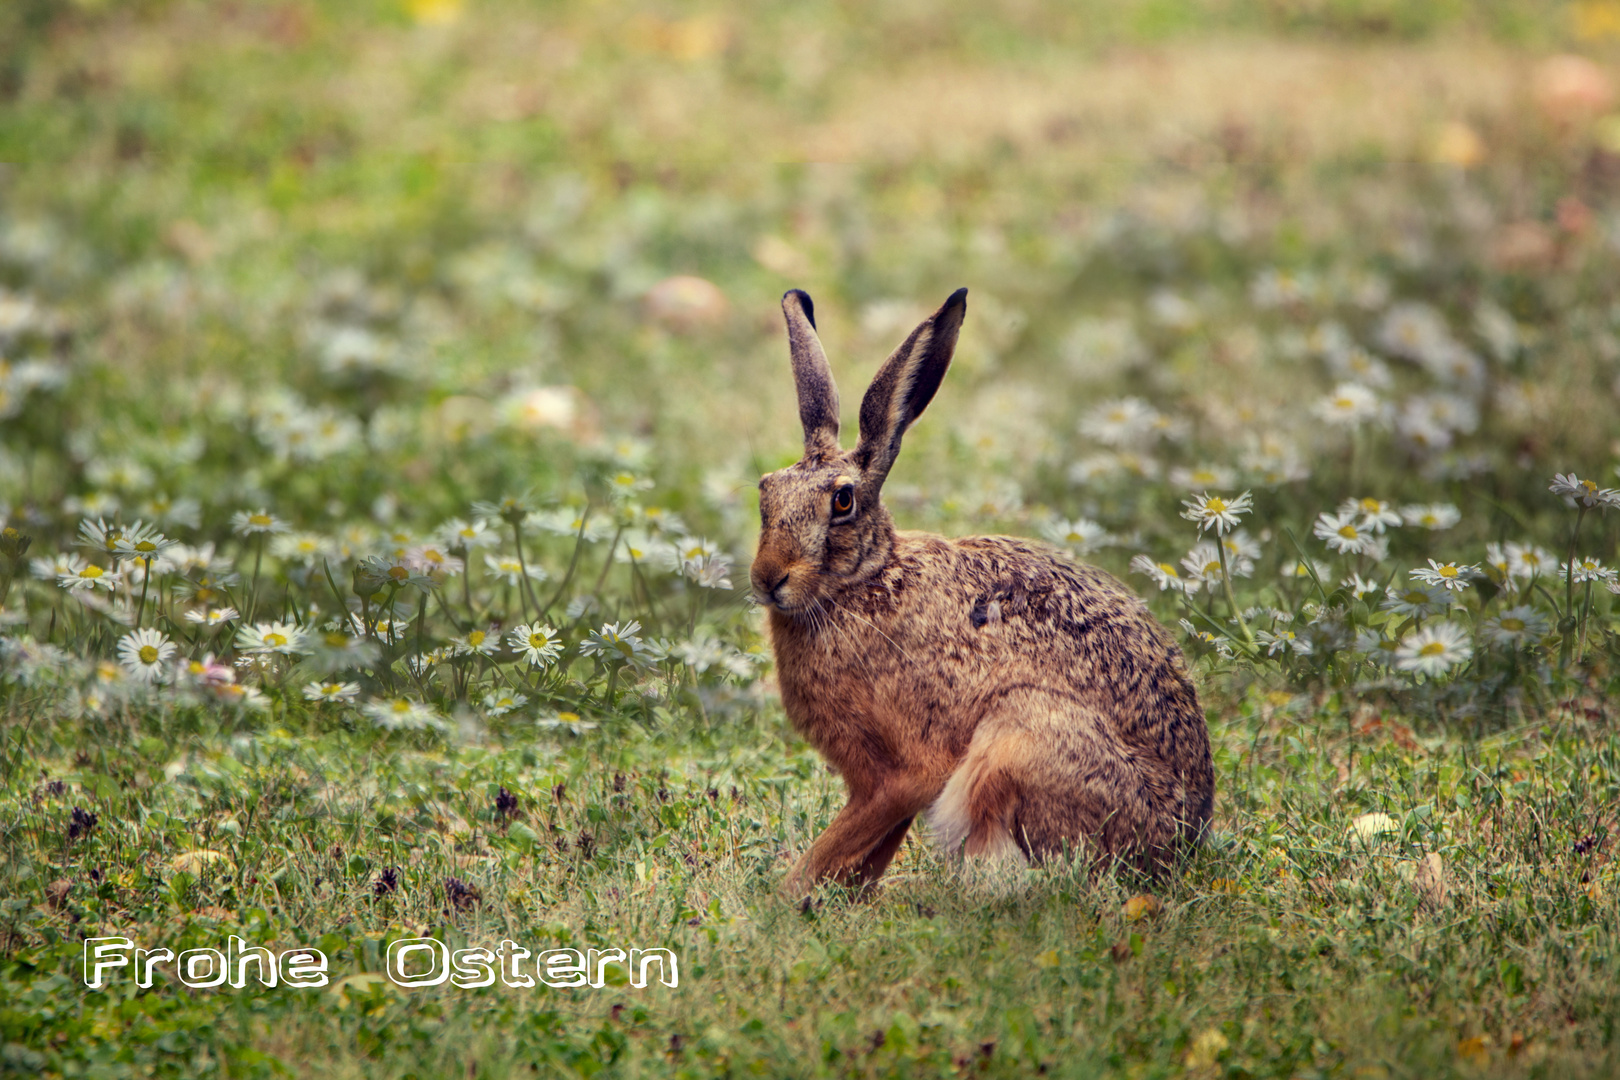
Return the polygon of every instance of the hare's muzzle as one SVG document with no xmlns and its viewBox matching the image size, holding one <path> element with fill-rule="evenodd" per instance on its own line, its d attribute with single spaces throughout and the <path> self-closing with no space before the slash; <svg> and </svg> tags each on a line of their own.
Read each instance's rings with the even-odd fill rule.
<svg viewBox="0 0 1620 1080">
<path fill-rule="evenodd" d="M 783 611 L 787 605 L 785 592 L 791 577 L 788 566 L 778 560 L 761 556 L 756 559 L 751 568 L 750 577 L 755 600 L 763 606 L 771 606 Z"/>
</svg>

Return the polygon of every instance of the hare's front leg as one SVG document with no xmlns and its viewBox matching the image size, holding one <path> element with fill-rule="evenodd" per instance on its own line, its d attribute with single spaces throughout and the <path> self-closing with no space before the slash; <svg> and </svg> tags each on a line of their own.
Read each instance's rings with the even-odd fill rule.
<svg viewBox="0 0 1620 1080">
<path fill-rule="evenodd" d="M 851 799 L 792 871 L 782 889 L 790 899 L 801 899 L 818 883 L 825 880 L 852 885 L 869 885 L 884 872 L 903 841 L 914 815 L 928 803 L 930 793 L 922 783 L 908 781 L 889 784 L 871 793 L 851 793 Z"/>
</svg>

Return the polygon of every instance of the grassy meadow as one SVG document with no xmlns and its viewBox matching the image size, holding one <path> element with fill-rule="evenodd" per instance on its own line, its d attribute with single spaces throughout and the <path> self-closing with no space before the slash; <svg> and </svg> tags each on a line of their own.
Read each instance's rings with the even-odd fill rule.
<svg viewBox="0 0 1620 1080">
<path fill-rule="evenodd" d="M 1620 745 L 1613 702 L 1620 668 L 1620 5 L 1609 0 L 1131 0 L 1127 2 L 684 5 L 395 0 L 17 0 L 0 8 L 0 407 L 0 1072 L 48 1076 L 1594 1077 L 1620 1075 Z M 1154 882 L 1048 864 L 1001 893 L 974 890 L 916 833 L 871 899 L 823 889 L 805 910 L 777 895 L 787 868 L 843 803 L 841 783 L 787 725 L 747 584 L 759 474 L 795 461 L 801 443 L 778 298 L 790 286 L 811 292 L 852 435 L 860 393 L 881 359 L 958 285 L 969 309 L 953 369 L 902 451 L 885 496 L 901 528 L 1032 536 L 1121 576 L 1182 641 L 1208 713 L 1219 785 L 1212 834 L 1178 877 Z M 615 968 L 600 989 L 401 987 L 381 975 L 390 941 L 431 936 L 456 947 L 670 948 L 680 985 L 635 987 Z M 144 989 L 126 969 L 87 987 L 83 939 L 125 936 L 145 948 L 223 948 L 230 936 L 277 951 L 319 948 L 331 962 L 327 987 L 188 988 L 164 965 Z"/>
</svg>

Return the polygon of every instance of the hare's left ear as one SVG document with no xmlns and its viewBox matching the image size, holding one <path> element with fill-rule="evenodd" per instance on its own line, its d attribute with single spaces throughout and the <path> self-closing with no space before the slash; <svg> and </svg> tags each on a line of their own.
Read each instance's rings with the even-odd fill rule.
<svg viewBox="0 0 1620 1080">
<path fill-rule="evenodd" d="M 966 287 L 956 290 L 934 314 L 918 326 L 883 364 L 865 395 L 860 412 L 860 438 L 854 454 L 867 479 L 880 487 L 898 454 L 904 432 L 929 403 L 940 385 L 952 358 L 965 312 Z"/>
</svg>

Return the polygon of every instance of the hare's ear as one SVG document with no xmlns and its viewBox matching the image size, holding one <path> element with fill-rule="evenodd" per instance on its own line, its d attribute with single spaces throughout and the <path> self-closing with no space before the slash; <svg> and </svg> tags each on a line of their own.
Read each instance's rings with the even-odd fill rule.
<svg viewBox="0 0 1620 1080">
<path fill-rule="evenodd" d="M 783 295 L 782 305 L 786 321 L 791 354 L 791 360 L 804 436 L 805 456 L 809 458 L 829 456 L 839 451 L 839 398 L 830 367 L 816 332 L 812 299 L 804 291 L 795 289 Z"/>
<path fill-rule="evenodd" d="M 860 438 L 854 454 L 866 477 L 881 485 L 898 454 L 904 432 L 922 412 L 937 391 L 952 358 L 965 312 L 966 287 L 954 292 L 936 313 L 918 326 L 883 364 L 866 393 L 860 412 Z"/>
</svg>

